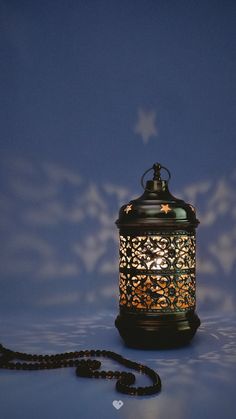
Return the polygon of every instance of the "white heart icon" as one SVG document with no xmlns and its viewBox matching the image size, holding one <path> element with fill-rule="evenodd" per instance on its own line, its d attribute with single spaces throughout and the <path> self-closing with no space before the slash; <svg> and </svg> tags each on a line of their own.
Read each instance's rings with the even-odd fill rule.
<svg viewBox="0 0 236 419">
<path fill-rule="evenodd" d="M 124 403 L 122 402 L 124 401 L 118 400 L 114 400 L 112 403 L 114 407 L 118 410 L 122 407 Z"/>
</svg>

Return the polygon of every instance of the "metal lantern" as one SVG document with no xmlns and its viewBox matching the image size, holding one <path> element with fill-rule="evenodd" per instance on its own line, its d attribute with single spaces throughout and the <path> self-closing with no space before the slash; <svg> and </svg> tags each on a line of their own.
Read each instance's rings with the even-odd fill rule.
<svg viewBox="0 0 236 419">
<path fill-rule="evenodd" d="M 142 196 L 121 207 L 116 223 L 120 231 L 120 277 L 119 281 L 120 295 L 120 312 L 116 319 L 115 324 L 126 344 L 131 347 L 142 348 L 175 347 L 186 344 L 191 340 L 200 324 L 200 320 L 195 312 L 195 229 L 199 222 L 196 217 L 194 207 L 175 197 L 169 192 L 168 183 L 171 176 L 168 169 L 157 163 L 143 174 L 141 181 L 144 191 Z M 148 180 L 144 187 L 144 178 L 149 171 L 153 171 L 153 180 Z M 169 179 L 163 180 L 161 176 L 164 170 L 167 174 Z"/>
</svg>

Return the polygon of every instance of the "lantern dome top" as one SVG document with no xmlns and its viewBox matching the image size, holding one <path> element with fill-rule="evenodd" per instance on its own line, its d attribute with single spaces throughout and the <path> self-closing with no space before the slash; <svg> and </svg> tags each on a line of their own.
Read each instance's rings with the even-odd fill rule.
<svg viewBox="0 0 236 419">
<path fill-rule="evenodd" d="M 119 217 L 116 223 L 119 228 L 126 227 L 140 227 L 144 226 L 157 227 L 175 227 L 179 226 L 180 228 L 191 227 L 195 227 L 200 223 L 196 217 L 195 208 L 191 205 L 182 200 L 175 197 L 169 192 L 168 184 L 171 177 L 170 171 L 159 163 L 155 163 L 151 168 L 145 171 L 141 179 L 141 184 L 145 192 L 138 198 L 131 201 L 120 208 Z M 153 180 L 147 180 L 145 185 L 144 181 L 146 174 L 151 171 L 153 171 Z M 168 176 L 166 180 L 162 178 L 162 171 L 166 172 Z"/>
</svg>

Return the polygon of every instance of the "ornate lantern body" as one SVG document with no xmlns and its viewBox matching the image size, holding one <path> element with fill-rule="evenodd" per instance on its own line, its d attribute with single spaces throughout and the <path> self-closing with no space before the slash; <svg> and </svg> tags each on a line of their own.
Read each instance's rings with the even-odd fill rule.
<svg viewBox="0 0 236 419">
<path fill-rule="evenodd" d="M 199 222 L 196 217 L 194 207 L 175 197 L 169 192 L 168 183 L 170 176 L 170 171 L 157 163 L 143 174 L 141 183 L 145 190 L 142 196 L 121 207 L 116 223 L 120 231 L 120 312 L 115 322 L 121 336 L 129 347 L 144 348 L 173 347 L 186 344 L 191 340 L 200 324 L 200 320 L 195 312 L 195 229 Z M 144 177 L 151 169 L 154 173 L 153 180 L 148 180 L 144 186 Z M 168 180 L 163 180 L 160 173 L 164 169 L 168 174 Z"/>
</svg>

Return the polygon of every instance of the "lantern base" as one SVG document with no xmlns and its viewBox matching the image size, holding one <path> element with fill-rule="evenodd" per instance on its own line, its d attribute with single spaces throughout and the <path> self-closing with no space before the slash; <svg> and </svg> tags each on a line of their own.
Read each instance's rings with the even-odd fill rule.
<svg viewBox="0 0 236 419">
<path fill-rule="evenodd" d="M 173 348 L 187 345 L 191 340 L 195 334 L 197 329 L 200 325 L 200 320 L 194 311 L 169 313 L 160 314 L 154 313 L 145 313 L 139 314 L 120 310 L 120 314 L 116 318 L 115 324 L 121 336 L 128 347 L 143 349 Z"/>
</svg>

